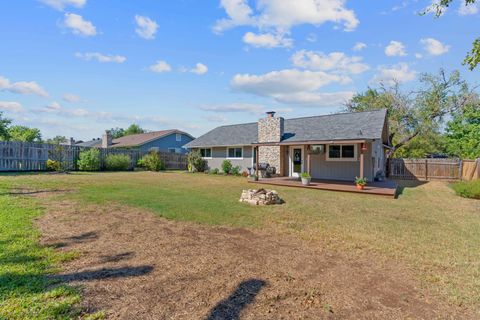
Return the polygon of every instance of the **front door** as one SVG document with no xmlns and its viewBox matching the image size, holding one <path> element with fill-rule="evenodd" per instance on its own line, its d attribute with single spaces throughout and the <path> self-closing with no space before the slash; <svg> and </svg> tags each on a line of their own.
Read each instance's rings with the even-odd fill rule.
<svg viewBox="0 0 480 320">
<path fill-rule="evenodd" d="M 299 147 L 291 147 L 290 154 L 291 154 L 290 161 L 290 168 L 291 176 L 294 177 L 299 177 L 303 170 L 303 148 Z"/>
</svg>

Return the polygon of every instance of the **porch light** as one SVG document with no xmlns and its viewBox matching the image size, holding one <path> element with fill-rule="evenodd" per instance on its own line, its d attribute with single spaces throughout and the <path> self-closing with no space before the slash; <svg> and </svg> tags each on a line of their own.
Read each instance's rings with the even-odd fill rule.
<svg viewBox="0 0 480 320">
<path fill-rule="evenodd" d="M 362 143 L 361 146 L 361 150 L 363 151 L 367 151 L 367 144 L 366 143 Z"/>
</svg>

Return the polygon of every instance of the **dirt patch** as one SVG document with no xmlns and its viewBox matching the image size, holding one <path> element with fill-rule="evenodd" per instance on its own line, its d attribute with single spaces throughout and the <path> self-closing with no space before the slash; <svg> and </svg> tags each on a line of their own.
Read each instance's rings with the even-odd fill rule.
<svg viewBox="0 0 480 320">
<path fill-rule="evenodd" d="M 82 206 L 67 201 L 57 202 L 49 201 L 47 214 L 41 217 L 37 222 L 43 233 L 42 243 L 67 251 L 74 250 L 80 252 L 79 258 L 64 265 L 64 271 L 56 277 L 62 281 L 83 286 L 85 308 L 89 311 L 105 310 L 109 319 L 283 319 L 362 318 L 392 319 L 421 318 L 425 319 L 466 317 L 422 291 L 403 268 L 397 264 L 380 262 L 373 258 L 361 257 L 325 250 L 320 243 L 301 240 L 296 237 L 243 229 L 201 226 L 193 224 L 168 221 L 147 212 L 124 207 Z"/>
</svg>

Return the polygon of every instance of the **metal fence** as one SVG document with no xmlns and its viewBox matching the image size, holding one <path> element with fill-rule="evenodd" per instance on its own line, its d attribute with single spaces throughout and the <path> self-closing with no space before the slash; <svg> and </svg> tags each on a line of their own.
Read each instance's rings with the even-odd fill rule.
<svg viewBox="0 0 480 320">
<path fill-rule="evenodd" d="M 46 164 L 48 159 L 60 160 L 66 170 L 78 170 L 77 163 L 80 153 L 85 150 L 92 149 L 89 147 L 81 147 L 77 146 L 19 142 L 0 142 L 0 171 L 47 171 Z M 124 154 L 129 156 L 131 160 L 130 170 L 134 168 L 138 160 L 148 152 L 137 149 L 103 148 L 96 148 L 100 151 L 101 167 L 105 169 L 105 160 L 109 154 Z M 167 169 L 178 169 L 183 170 L 187 168 L 187 156 L 183 154 L 178 154 L 166 152 L 158 152 L 159 156 L 164 162 Z"/>
<path fill-rule="evenodd" d="M 397 179 L 420 180 L 442 179 L 449 180 L 467 180 L 478 179 L 480 175 L 480 159 L 474 160 L 448 159 L 389 159 L 387 167 L 388 175 L 391 178 Z"/>
</svg>

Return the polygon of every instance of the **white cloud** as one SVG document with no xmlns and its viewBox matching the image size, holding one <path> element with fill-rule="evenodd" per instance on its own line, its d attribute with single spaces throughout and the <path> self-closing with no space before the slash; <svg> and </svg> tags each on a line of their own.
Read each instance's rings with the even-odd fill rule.
<svg viewBox="0 0 480 320">
<path fill-rule="evenodd" d="M 88 0 L 39 0 L 43 3 L 57 10 L 62 11 L 66 8 L 64 7 L 71 6 L 77 8 L 83 8 Z"/>
<path fill-rule="evenodd" d="M 62 109 L 62 106 L 57 102 L 52 102 L 51 104 L 46 106 L 45 108 L 46 110 L 57 111 Z"/>
<path fill-rule="evenodd" d="M 313 33 L 311 33 L 307 36 L 306 40 L 309 42 L 312 42 L 313 43 L 317 41 L 317 35 Z"/>
<path fill-rule="evenodd" d="M 407 52 L 406 54 L 405 46 L 401 42 L 397 41 L 391 41 L 389 45 L 385 48 L 385 54 L 388 56 L 406 56 Z"/>
<path fill-rule="evenodd" d="M 135 30 L 137 34 L 141 37 L 145 39 L 150 40 L 154 39 L 158 28 L 158 24 L 153 20 L 149 18 L 144 16 L 137 15 L 136 14 L 135 19 L 137 26 Z"/>
<path fill-rule="evenodd" d="M 64 24 L 66 27 L 71 29 L 73 33 L 77 35 L 88 36 L 94 36 L 97 34 L 96 27 L 89 21 L 84 20 L 82 16 L 76 14 L 70 13 L 66 13 L 65 15 Z"/>
<path fill-rule="evenodd" d="M 65 93 L 62 99 L 67 102 L 73 103 L 77 103 L 82 101 L 81 97 L 80 97 L 77 95 L 69 93 Z"/>
<path fill-rule="evenodd" d="M 367 46 L 365 43 L 361 42 L 358 42 L 354 45 L 353 50 L 356 51 L 360 51 L 368 47 Z"/>
<path fill-rule="evenodd" d="M 415 70 L 410 69 L 409 65 L 405 63 L 400 63 L 389 67 L 385 66 L 381 66 L 378 68 L 378 72 L 370 82 L 372 84 L 383 83 L 387 85 L 393 85 L 397 82 L 401 83 L 415 80 L 417 73 Z"/>
<path fill-rule="evenodd" d="M 425 51 L 427 51 L 430 55 L 434 55 L 436 56 L 444 54 L 448 52 L 451 46 L 447 45 L 444 44 L 437 40 L 433 38 L 426 38 L 420 40 L 421 44 L 423 44 Z"/>
<path fill-rule="evenodd" d="M 261 75 L 239 74 L 235 75 L 231 82 L 231 86 L 236 90 L 265 97 L 270 97 L 279 102 L 290 104 L 295 103 L 307 105 L 322 106 L 331 105 L 331 99 L 325 99 L 325 93 L 318 92 L 320 88 L 327 85 L 336 83 L 341 84 L 345 84 L 352 81 L 349 77 L 336 74 L 330 74 L 323 71 L 315 71 L 291 69 L 284 69 L 286 70 L 274 71 Z M 329 98 L 333 97 L 334 94 L 339 95 L 339 93 L 331 93 Z M 334 101 L 338 102 L 339 98 Z"/>
<path fill-rule="evenodd" d="M 244 103 L 230 103 L 232 104 L 217 105 L 201 106 L 200 109 L 206 111 L 212 112 L 227 113 L 240 113 L 242 112 L 254 114 L 261 114 L 265 112 L 265 107 L 261 105 L 256 104 Z"/>
<path fill-rule="evenodd" d="M 11 83 L 9 79 L 0 76 L 0 90 L 3 90 L 18 94 L 28 95 L 29 94 L 34 94 L 43 97 L 47 97 L 48 93 L 39 85 L 33 81 L 29 82 L 23 81 Z"/>
<path fill-rule="evenodd" d="M 202 75 L 208 72 L 208 67 L 205 65 L 201 63 L 197 63 L 195 67 L 196 68 L 191 69 L 190 72 L 200 75 Z"/>
<path fill-rule="evenodd" d="M 300 92 L 292 94 L 282 96 L 276 99 L 280 102 L 291 104 L 297 104 L 305 106 L 319 106 L 323 107 L 344 105 L 343 104 L 354 96 L 355 92 L 349 91 L 339 91 L 341 92 L 324 93 L 320 92 L 316 93 L 312 92 Z"/>
<path fill-rule="evenodd" d="M 473 15 L 477 14 L 480 10 L 480 8 L 479 10 L 480 4 L 476 3 L 474 3 L 467 5 L 462 1 L 458 10 L 458 14 L 461 15 Z"/>
<path fill-rule="evenodd" d="M 261 30 L 270 29 L 286 32 L 295 25 L 310 24 L 317 26 L 327 22 L 332 22 L 338 24 L 343 24 L 344 30 L 351 31 L 355 29 L 359 22 L 353 10 L 350 10 L 345 7 L 345 0 L 298 0 L 294 1 L 276 0 L 257 0 L 256 12 L 250 7 L 247 0 L 221 0 L 220 4 L 225 10 L 228 17 L 217 21 L 213 29 L 218 33 L 237 26 L 253 26 Z"/>
<path fill-rule="evenodd" d="M 268 48 L 283 47 L 291 47 L 293 44 L 293 39 L 289 38 L 285 38 L 283 34 L 273 34 L 271 33 L 255 34 L 251 32 L 247 32 L 243 37 L 243 42 L 257 48 L 262 47 Z"/>
<path fill-rule="evenodd" d="M 420 53 L 415 53 L 415 57 L 418 59 L 422 59 L 423 57 L 424 56 Z"/>
<path fill-rule="evenodd" d="M 23 112 L 24 110 L 21 104 L 17 102 L 5 101 L 0 101 L 0 110 L 8 111 L 18 113 Z"/>
<path fill-rule="evenodd" d="M 342 52 L 333 52 L 329 54 L 325 54 L 322 52 L 317 52 L 302 50 L 292 55 L 291 59 L 294 65 L 295 66 L 313 70 L 332 71 L 336 73 L 355 74 L 359 74 L 368 70 L 369 66 L 362 62 L 362 57 L 354 56 L 350 57 Z"/>
<path fill-rule="evenodd" d="M 203 118 L 211 122 L 218 122 L 223 123 L 227 122 L 227 118 L 225 116 L 221 115 L 205 115 L 207 116 L 203 116 Z"/>
<path fill-rule="evenodd" d="M 88 61 L 95 60 L 101 63 L 118 63 L 120 64 L 125 62 L 126 61 L 126 57 L 119 55 L 107 55 L 96 52 L 92 52 L 82 53 L 77 52 L 76 54 L 75 52 L 75 57 Z"/>
<path fill-rule="evenodd" d="M 172 69 L 170 65 L 165 61 L 161 60 L 158 60 L 155 64 L 150 66 L 149 69 L 151 71 L 157 73 L 170 72 Z"/>
</svg>

